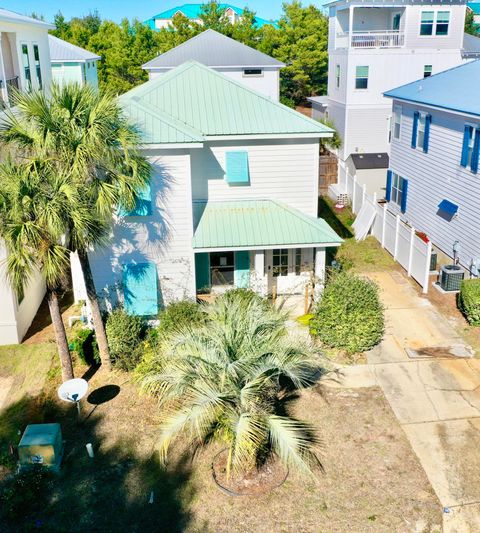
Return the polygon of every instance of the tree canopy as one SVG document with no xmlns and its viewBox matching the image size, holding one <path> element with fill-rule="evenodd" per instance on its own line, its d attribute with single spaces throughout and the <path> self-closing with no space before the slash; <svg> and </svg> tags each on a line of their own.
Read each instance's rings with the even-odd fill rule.
<svg viewBox="0 0 480 533">
<path fill-rule="evenodd" d="M 213 29 L 272 56 L 288 65 L 281 72 L 281 100 L 290 105 L 301 103 L 308 96 L 322 93 L 326 90 L 328 56 L 327 52 L 328 22 L 322 11 L 313 5 L 305 6 L 298 0 L 292 2 L 283 4 L 283 14 L 277 26 L 267 24 L 259 28 L 255 24 L 255 12 L 245 9 L 240 21 L 232 25 L 223 11 L 214 1 L 204 5 L 200 17 L 202 24 L 192 21 L 180 14 L 175 15 L 171 27 L 155 31 L 138 20 L 123 19 L 120 24 L 101 18 L 97 11 L 86 16 L 73 18 L 68 21 L 59 11 L 54 20 L 56 27 L 51 33 L 62 39 L 101 55 L 102 59 L 99 63 L 99 80 L 101 89 L 122 93 L 147 80 L 149 75 L 140 67 L 146 62 L 193 37 L 206 29 Z"/>
</svg>

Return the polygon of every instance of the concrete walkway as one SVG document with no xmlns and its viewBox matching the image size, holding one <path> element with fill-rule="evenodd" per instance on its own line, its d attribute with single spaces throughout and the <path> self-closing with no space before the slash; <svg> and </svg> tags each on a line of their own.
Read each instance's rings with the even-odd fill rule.
<svg viewBox="0 0 480 533">
<path fill-rule="evenodd" d="M 330 380 L 332 386 L 355 387 L 380 386 L 412 445 L 445 511 L 443 524 L 445 533 L 480 533 L 480 360 L 471 358 L 471 350 L 456 333 L 452 326 L 426 299 L 419 297 L 403 274 L 382 272 L 370 275 L 380 286 L 386 314 L 386 333 L 382 344 L 367 355 L 368 364 L 345 369 L 339 374 L 337 383 Z"/>
</svg>

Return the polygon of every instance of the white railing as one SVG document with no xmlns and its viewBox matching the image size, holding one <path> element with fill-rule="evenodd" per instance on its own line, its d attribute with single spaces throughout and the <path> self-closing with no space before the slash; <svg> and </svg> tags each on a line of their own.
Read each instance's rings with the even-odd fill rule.
<svg viewBox="0 0 480 533">
<path fill-rule="evenodd" d="M 385 30 L 383 31 L 357 31 L 342 33 L 338 33 L 336 37 L 336 48 L 348 48 L 349 46 L 353 48 L 395 48 L 404 46 L 404 32 L 396 30 Z"/>
<path fill-rule="evenodd" d="M 350 200 L 353 214 L 358 214 L 363 205 L 367 203 L 375 209 L 376 216 L 370 232 L 380 243 L 406 271 L 408 276 L 413 277 L 421 286 L 424 294 L 428 293 L 432 246 L 431 242 L 426 243 L 416 235 L 416 230 L 402 221 L 399 215 L 396 215 L 388 210 L 388 203 L 378 203 L 375 192 L 372 196 L 366 193 L 366 186 L 358 183 L 356 175 L 352 176 L 343 165 L 339 164 L 339 181 L 337 187 L 341 192 L 345 192 Z"/>
</svg>

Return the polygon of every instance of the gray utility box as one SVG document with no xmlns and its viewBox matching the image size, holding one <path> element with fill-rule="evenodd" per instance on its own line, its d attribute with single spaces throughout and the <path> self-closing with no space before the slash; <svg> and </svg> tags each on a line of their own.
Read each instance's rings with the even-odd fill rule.
<svg viewBox="0 0 480 533">
<path fill-rule="evenodd" d="M 441 267 L 440 274 L 440 285 L 443 290 L 448 292 L 455 291 L 459 291 L 464 277 L 464 271 L 460 266 L 456 265 L 446 265 Z"/>
</svg>

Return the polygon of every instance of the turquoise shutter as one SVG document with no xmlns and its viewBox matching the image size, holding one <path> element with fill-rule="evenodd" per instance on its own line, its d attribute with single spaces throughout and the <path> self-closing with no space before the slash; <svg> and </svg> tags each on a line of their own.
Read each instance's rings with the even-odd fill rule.
<svg viewBox="0 0 480 533">
<path fill-rule="evenodd" d="M 431 115 L 427 114 L 425 118 L 425 129 L 424 136 L 423 149 L 424 153 L 428 153 L 429 143 L 430 127 L 432 119 Z"/>
<path fill-rule="evenodd" d="M 417 144 L 417 136 L 418 126 L 419 116 L 419 112 L 415 111 L 413 117 L 413 124 L 412 135 L 411 146 L 412 148 L 416 148 Z"/>
<path fill-rule="evenodd" d="M 387 173 L 386 188 L 386 192 L 385 197 L 388 202 L 390 202 L 391 198 L 392 180 L 392 171 L 388 169 Z"/>
<path fill-rule="evenodd" d="M 248 288 L 250 280 L 250 255 L 249 251 L 239 251 L 235 253 L 235 260 L 234 283 L 235 287 L 240 288 Z"/>
<path fill-rule="evenodd" d="M 129 211 L 122 207 L 119 207 L 118 211 L 118 215 L 122 217 L 131 216 L 150 216 L 152 213 L 152 201 L 151 188 L 150 183 L 147 183 L 145 187 L 137 193 L 135 208 Z"/>
<path fill-rule="evenodd" d="M 465 125 L 462 149 L 461 160 L 461 166 L 466 167 L 467 167 L 468 163 L 468 154 L 471 132 L 471 128 L 469 125 Z"/>
<path fill-rule="evenodd" d="M 408 185 L 408 180 L 401 177 L 402 181 L 402 191 L 401 208 L 401 212 L 405 214 L 407 207 Z"/>
<path fill-rule="evenodd" d="M 140 263 L 138 264 L 130 264 L 124 265 L 123 276 L 124 307 L 128 314 L 142 316 L 153 316 L 158 314 L 158 307 L 157 274 L 155 264 L 151 263 Z"/>
<path fill-rule="evenodd" d="M 226 181 L 230 184 L 249 184 L 248 152 L 244 151 L 231 151 L 225 153 L 226 161 Z"/>
<path fill-rule="evenodd" d="M 196 288 L 197 292 L 201 292 L 210 288 L 210 264 L 209 253 L 195 253 L 195 266 Z"/>
<path fill-rule="evenodd" d="M 480 139 L 480 129 L 476 129 L 475 132 L 475 138 L 472 155 L 471 159 L 471 163 L 470 167 L 472 172 L 476 174 L 478 171 L 479 161 Z"/>
</svg>

